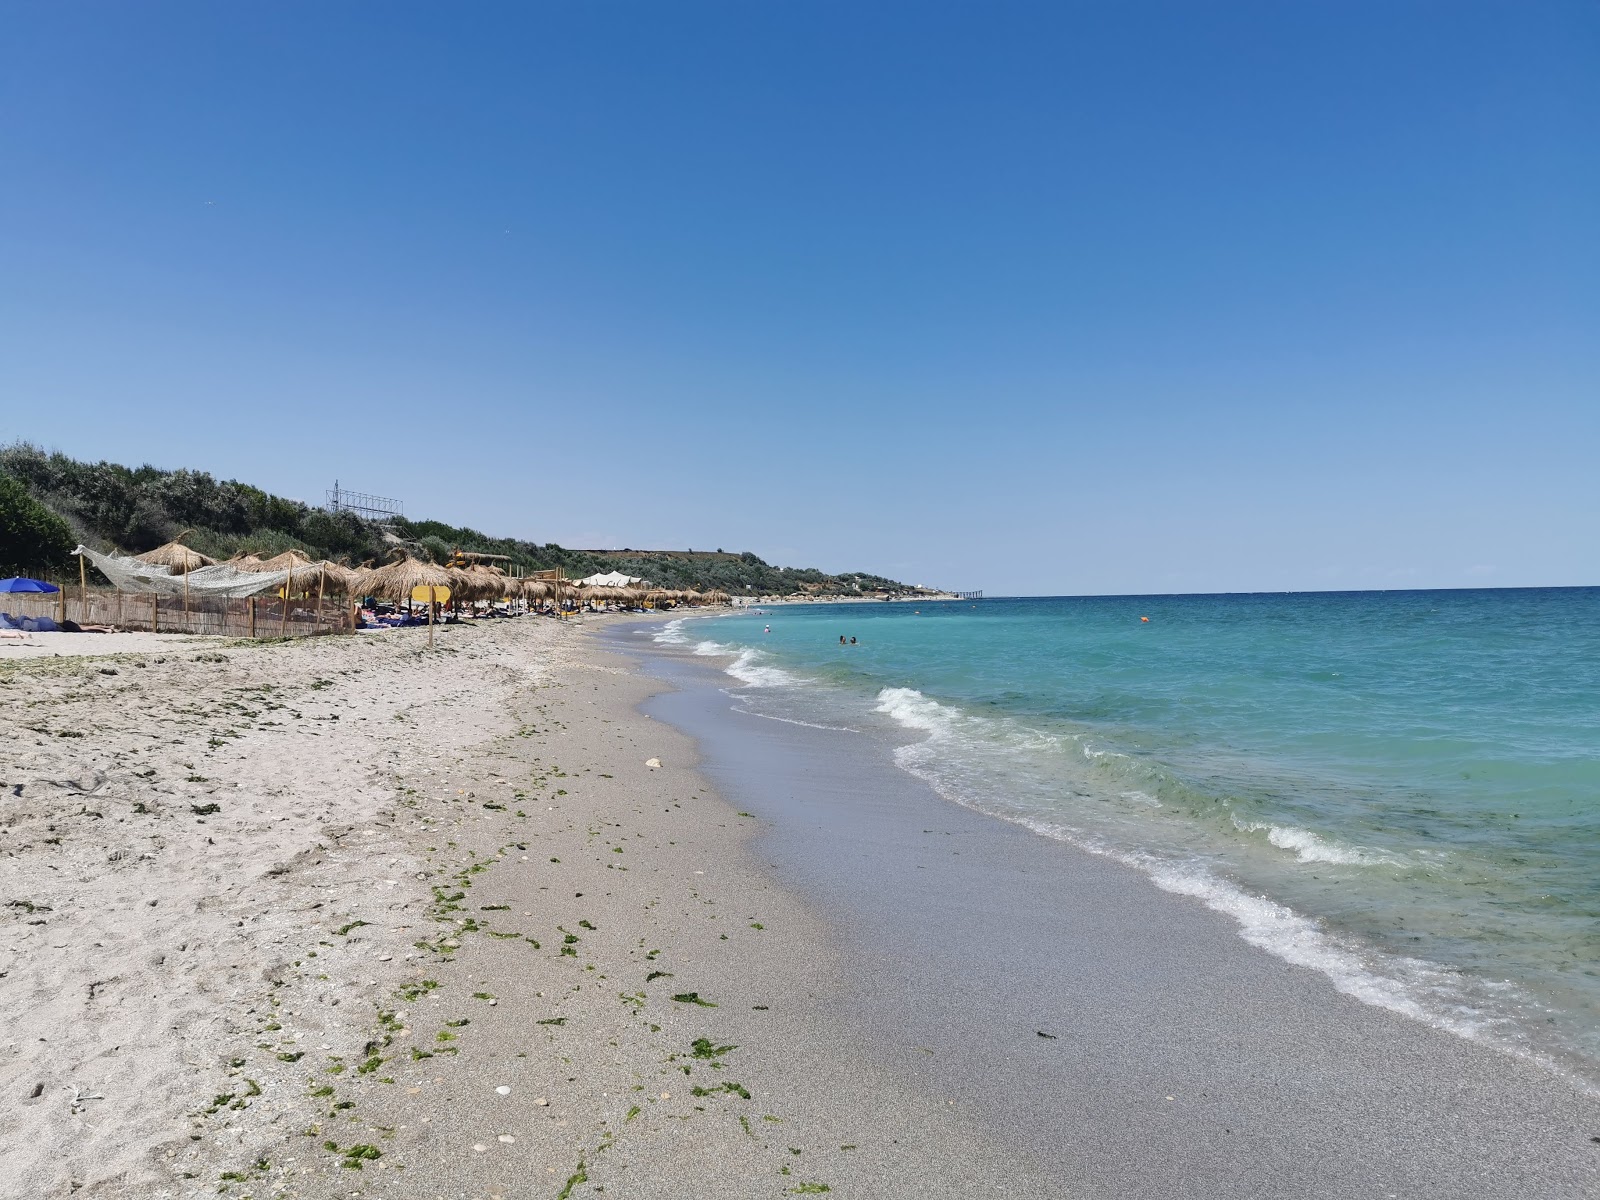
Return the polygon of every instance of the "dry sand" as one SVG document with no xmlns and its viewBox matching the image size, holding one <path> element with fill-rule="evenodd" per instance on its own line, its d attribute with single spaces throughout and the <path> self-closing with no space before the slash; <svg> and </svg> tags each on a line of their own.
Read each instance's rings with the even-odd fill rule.
<svg viewBox="0 0 1600 1200">
<path fill-rule="evenodd" d="M 431 654 L 418 631 L 268 644 L 212 643 L 168 636 L 109 657 L 0 657 L 0 719 L 5 735 L 0 815 L 0 1154 L 3 1197 L 556 1197 L 1057 1195 L 1035 1163 L 994 1147 L 949 1099 L 881 1073 L 830 1016 L 848 975 L 821 923 L 797 900 L 775 888 L 748 848 L 760 822 L 725 805 L 696 772 L 690 742 L 633 709 L 654 686 L 569 626 L 530 619 L 440 630 Z"/>
</svg>

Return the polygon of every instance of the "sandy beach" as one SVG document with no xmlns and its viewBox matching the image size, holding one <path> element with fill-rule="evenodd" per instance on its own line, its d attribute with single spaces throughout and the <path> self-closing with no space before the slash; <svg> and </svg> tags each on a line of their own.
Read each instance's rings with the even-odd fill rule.
<svg viewBox="0 0 1600 1200">
<path fill-rule="evenodd" d="M 356 1196 L 413 1197 L 631 1195 L 925 1194 L 929 1177 L 988 1194 L 1051 1195 L 1046 1176 L 992 1147 L 946 1095 L 925 1092 L 862 1059 L 830 1014 L 848 969 L 807 906 L 774 886 L 747 849 L 761 822 L 726 805 L 697 774 L 691 742 L 633 708 L 661 685 L 590 645 L 582 628 L 528 620 L 441 629 L 435 654 L 405 633 L 258 646 L 173 642 L 104 657 L 37 657 L 5 667 L 5 940 L 0 949 L 0 1005 L 11 1017 L 0 1062 L 6 1197 Z"/>
<path fill-rule="evenodd" d="M 6 740 L 0 1007 L 10 1016 L 0 1059 L 5 1197 L 633 1197 L 930 1196 L 1576 1196 L 1594 1194 L 1597 1104 L 1539 1069 L 1335 995 L 1322 979 L 1251 950 L 1212 914 L 1098 861 L 938 800 L 904 773 L 883 773 L 815 732 L 729 716 L 724 677 L 700 664 L 629 653 L 631 617 L 567 624 L 532 619 L 440 628 L 433 654 L 414 631 L 260 645 L 152 638 L 102 656 L 36 656 L 0 666 Z"/>
</svg>

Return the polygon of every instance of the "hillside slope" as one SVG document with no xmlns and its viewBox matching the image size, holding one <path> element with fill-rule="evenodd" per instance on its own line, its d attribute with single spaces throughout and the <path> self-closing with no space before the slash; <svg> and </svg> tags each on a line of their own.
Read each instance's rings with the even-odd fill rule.
<svg viewBox="0 0 1600 1200">
<path fill-rule="evenodd" d="M 178 537 L 199 551 L 222 559 L 244 550 L 268 556 L 294 547 L 313 556 L 357 563 L 385 560 L 400 543 L 414 554 L 442 562 L 453 550 L 505 556 L 499 564 L 518 573 L 562 567 L 569 579 L 616 570 L 667 587 L 725 591 L 738 595 L 837 594 L 913 594 L 919 589 L 869 573 L 830 574 L 811 568 L 774 567 L 752 553 L 713 551 L 588 551 L 489 535 L 474 529 L 425 520 L 400 519 L 381 525 L 346 512 L 330 513 L 234 480 L 218 481 L 206 472 L 83 462 L 20 442 L 0 450 L 0 474 L 20 482 L 31 497 L 65 520 L 76 537 L 89 547 L 139 553 Z M 63 561 L 33 562 L 38 570 L 63 569 Z M 59 547 L 43 552 L 48 559 L 59 555 Z"/>
</svg>

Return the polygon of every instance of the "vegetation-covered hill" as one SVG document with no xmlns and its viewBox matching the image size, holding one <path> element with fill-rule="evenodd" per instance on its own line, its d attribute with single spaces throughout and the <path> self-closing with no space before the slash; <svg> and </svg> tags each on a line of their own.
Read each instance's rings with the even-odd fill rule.
<svg viewBox="0 0 1600 1200">
<path fill-rule="evenodd" d="M 499 537 L 434 521 L 401 519 L 381 524 L 346 513 L 332 513 L 234 481 L 218 481 L 206 472 L 82 462 L 20 442 L 0 450 L 0 479 L 15 481 L 9 490 L 0 484 L 0 500 L 26 511 L 31 527 L 48 531 L 48 537 L 21 532 L 17 546 L 0 545 L 0 553 L 17 572 L 64 571 L 70 544 L 63 546 L 63 528 L 91 548 L 139 553 L 178 537 L 197 550 L 222 559 L 243 550 L 269 556 L 294 547 L 312 556 L 356 563 L 385 561 L 399 540 L 414 554 L 442 561 L 453 550 L 502 555 L 520 572 L 561 567 L 571 579 L 598 572 L 621 571 L 665 587 L 723 591 L 746 595 L 790 594 L 799 591 L 830 594 L 905 593 L 916 590 L 881 576 L 861 573 L 830 575 L 815 569 L 773 567 L 752 553 L 644 551 L 592 552 Z"/>
</svg>

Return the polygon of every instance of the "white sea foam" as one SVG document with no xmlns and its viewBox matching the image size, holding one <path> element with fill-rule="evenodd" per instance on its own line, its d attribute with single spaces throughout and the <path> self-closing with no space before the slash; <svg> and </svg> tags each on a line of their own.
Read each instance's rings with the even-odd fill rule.
<svg viewBox="0 0 1600 1200">
<path fill-rule="evenodd" d="M 897 764 L 952 801 L 1140 870 L 1164 891 L 1192 898 L 1235 921 L 1243 940 L 1287 962 L 1321 972 L 1342 994 L 1466 1038 L 1478 1040 L 1560 1072 L 1560 1065 L 1525 1045 L 1508 1010 L 1530 1008 L 1530 999 L 1508 982 L 1485 988 L 1472 977 L 1434 963 L 1377 951 L 1329 933 L 1317 921 L 1222 877 L 1202 863 L 1115 846 L 1102 837 L 1058 822 L 1005 812 L 983 801 L 993 784 L 981 765 L 982 753 L 970 760 L 951 741 L 961 740 L 965 726 L 981 736 L 998 732 L 991 722 L 930 699 L 913 688 L 891 688 L 879 693 L 877 711 L 929 736 L 894 752 Z M 1301 862 L 1402 862 L 1384 852 L 1343 845 L 1295 827 L 1263 825 L 1248 828 L 1267 833 L 1270 843 L 1295 853 Z M 1128 792 L 1124 798 L 1160 805 L 1142 792 Z M 1113 752 L 1093 752 L 1083 747 L 1091 759 Z M 1584 1090 L 1595 1091 L 1587 1080 L 1578 1079 Z"/>
<path fill-rule="evenodd" d="M 1235 826 L 1244 832 L 1264 832 L 1273 846 L 1293 853 L 1299 862 L 1367 866 L 1405 866 L 1405 860 L 1398 856 L 1378 849 L 1348 845 L 1293 826 L 1275 825 L 1263 822 L 1241 822 L 1235 819 Z"/>
<path fill-rule="evenodd" d="M 736 711 L 755 717 L 798 726 L 815 729 L 859 734 L 861 731 L 852 727 L 819 723 L 763 712 L 742 703 L 734 705 Z M 729 691 L 725 693 L 735 700 L 740 700 L 743 689 L 738 692 Z"/>
<path fill-rule="evenodd" d="M 722 669 L 748 687 L 763 688 L 790 686 L 809 681 L 793 673 L 765 662 L 769 656 L 762 650 L 752 647 L 744 648 L 708 639 L 692 642 L 684 627 L 686 622 L 695 618 L 681 618 L 669 623 L 655 635 L 655 640 L 661 644 L 673 646 L 689 646 L 692 654 L 703 657 L 726 657 L 732 660 Z"/>
<path fill-rule="evenodd" d="M 948 733 L 960 716 L 958 711 L 929 698 L 914 688 L 890 688 L 880 691 L 875 711 L 887 714 L 905 727 L 940 734 Z"/>
<path fill-rule="evenodd" d="M 669 622 L 654 634 L 653 640 L 658 644 L 667 645 L 679 645 L 687 643 L 688 638 L 683 628 L 688 618 L 679 618 Z"/>
<path fill-rule="evenodd" d="M 724 672 L 749 686 L 759 688 L 788 686 L 801 682 L 800 678 L 781 668 L 762 664 L 761 660 L 767 657 L 759 649 L 747 648 L 739 653 L 731 663 L 724 667 Z"/>
</svg>

